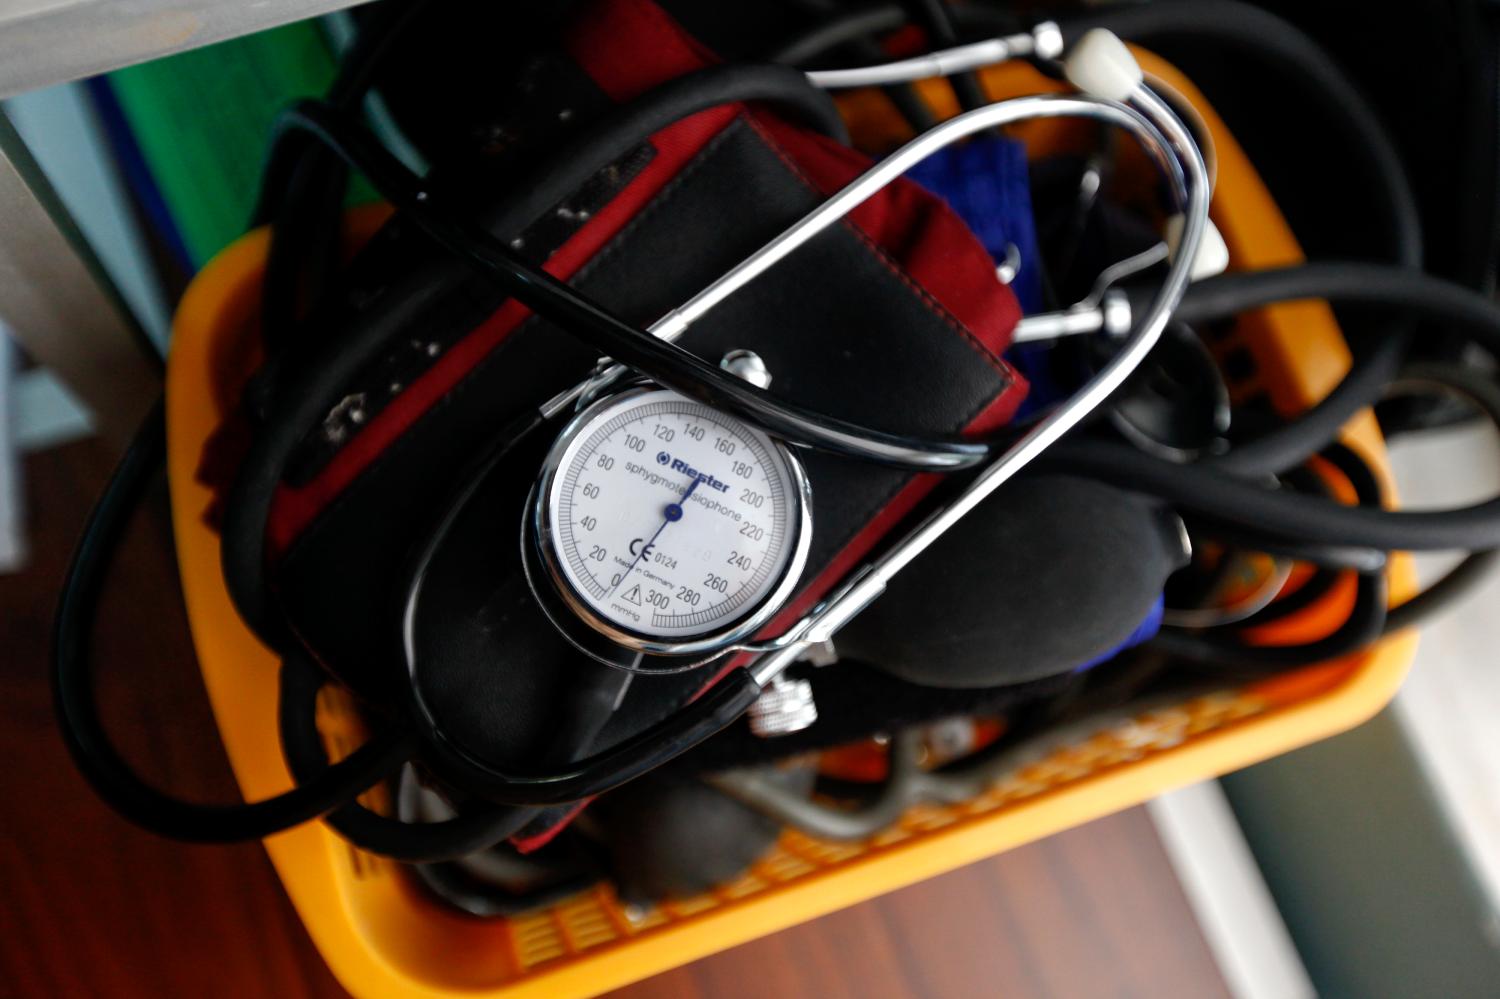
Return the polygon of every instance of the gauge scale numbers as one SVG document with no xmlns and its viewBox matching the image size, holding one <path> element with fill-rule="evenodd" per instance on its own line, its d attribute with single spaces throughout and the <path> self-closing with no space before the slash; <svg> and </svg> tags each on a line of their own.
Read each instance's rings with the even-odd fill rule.
<svg viewBox="0 0 1500 999">
<path fill-rule="evenodd" d="M 785 458 L 767 437 L 703 405 L 667 390 L 625 396 L 599 410 L 563 451 L 548 500 L 558 565 L 576 595 L 612 626 L 654 638 L 686 638 L 725 630 L 755 611 L 774 590 L 784 574 L 795 544 L 796 485 Z"/>
</svg>

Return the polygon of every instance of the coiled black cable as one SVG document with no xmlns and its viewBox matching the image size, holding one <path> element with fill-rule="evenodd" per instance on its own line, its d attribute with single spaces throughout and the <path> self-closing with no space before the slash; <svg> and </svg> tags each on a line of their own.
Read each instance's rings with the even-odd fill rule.
<svg viewBox="0 0 1500 999">
<path fill-rule="evenodd" d="M 1146 644 L 1149 648 L 1181 660 L 1256 671 L 1284 669 L 1321 662 L 1354 652 L 1369 646 L 1383 635 L 1387 611 L 1387 586 L 1384 572 L 1358 573 L 1354 606 L 1346 619 L 1330 634 L 1314 641 L 1292 645 L 1255 645 L 1216 631 L 1200 632 L 1164 628 Z M 1368 464 L 1345 445 L 1335 443 L 1321 453 L 1348 477 L 1360 503 L 1377 505 L 1381 499 L 1379 484 Z"/>
<path fill-rule="evenodd" d="M 54 701 L 62 737 L 77 767 L 102 799 L 127 819 L 161 836 L 197 843 L 219 843 L 258 839 L 328 813 L 396 771 L 411 756 L 416 744 L 412 737 L 384 734 L 376 736 L 346 759 L 288 791 L 260 801 L 233 805 L 188 802 L 165 793 L 144 782 L 116 750 L 99 716 L 94 692 L 91 635 L 101 591 L 129 522 L 161 464 L 165 448 L 164 408 L 158 403 L 132 441 L 89 520 L 64 582 L 54 625 L 51 667 Z"/>
<path fill-rule="evenodd" d="M 1321 543 L 1391 550 L 1476 550 L 1500 547 L 1500 498 L 1471 506 L 1439 511 L 1391 511 L 1361 506 L 1342 506 L 1326 500 L 1258 487 L 1206 467 L 1179 465 L 1105 441 L 1072 439 L 1063 441 L 1037 461 L 1037 468 L 1095 477 L 1130 490 L 1156 496 L 1180 508 L 1226 522 L 1290 538 L 1309 538 Z"/>
<path fill-rule="evenodd" d="M 1347 507 L 1321 499 L 1259 488 L 1206 462 L 1196 465 L 1176 464 L 1112 442 L 1074 437 L 1064 440 L 1039 459 L 1040 467 L 1103 478 L 1113 483 L 1162 498 L 1183 509 L 1218 521 L 1289 538 L 1307 538 L 1326 544 L 1394 550 L 1480 550 L 1500 547 L 1500 498 L 1446 511 L 1390 511 L 1366 507 Z M 1312 262 L 1292 267 L 1222 275 L 1193 284 L 1175 315 L 1192 324 L 1232 316 L 1245 310 L 1286 301 L 1321 299 L 1337 304 L 1377 307 L 1405 318 L 1431 320 L 1461 334 L 1494 356 L 1500 357 L 1500 309 L 1486 297 L 1453 283 L 1403 267 L 1363 262 Z M 1293 423 L 1286 439 L 1309 451 L 1326 444 L 1327 425 Z"/>
<path fill-rule="evenodd" d="M 1283 425 L 1251 440 L 1240 442 L 1223 454 L 1209 458 L 1207 463 L 1219 470 L 1248 477 L 1284 472 L 1297 466 L 1315 453 L 1326 442 L 1336 439 L 1341 430 L 1356 414 L 1378 402 L 1404 362 L 1411 340 L 1408 324 L 1382 326 L 1369 349 L 1353 363 L 1347 373 L 1321 400 Z"/>
<path fill-rule="evenodd" d="M 1500 561 L 1500 549 L 1472 552 L 1445 575 L 1414 596 L 1385 612 L 1376 637 L 1416 626 L 1471 595 Z M 1500 386 L 1491 374 L 1476 368 L 1442 363 L 1421 363 L 1405 366 L 1386 388 L 1386 395 L 1445 393 L 1454 395 L 1476 407 L 1493 427 L 1500 431 Z M 1322 570 L 1289 597 L 1276 602 L 1246 623 L 1246 627 L 1263 625 L 1305 608 L 1330 590 L 1339 574 Z M 1355 485 L 1361 502 L 1368 503 L 1375 490 L 1370 470 L 1346 447 L 1339 445 L 1323 452 Z M 1324 640 L 1325 645 L 1312 647 L 1311 654 L 1344 647 L 1338 642 L 1353 641 L 1353 636 L 1373 628 L 1374 615 L 1364 600 L 1371 595 L 1365 578 L 1361 577 L 1355 613 L 1362 621 L 1336 642 L 1337 633 Z M 1182 655 L 1187 649 L 1179 635 L 1167 635 L 1158 647 Z M 1285 654 L 1256 653 L 1268 662 Z M 1209 653 L 1201 643 L 1192 647 L 1206 659 Z"/>
<path fill-rule="evenodd" d="M 447 820 L 430 823 L 409 823 L 377 813 L 351 797 L 323 816 L 328 825 L 355 846 L 381 856 L 407 863 L 431 863 L 453 860 L 490 847 L 516 834 L 539 813 L 536 809 L 485 804 Z M 332 770 L 315 722 L 316 697 L 326 678 L 323 672 L 300 652 L 286 655 L 282 669 L 279 726 L 283 750 L 289 768 L 297 781 L 310 786 Z"/>
<path fill-rule="evenodd" d="M 1192 284 L 1175 317 L 1189 323 L 1208 321 L 1266 305 L 1303 300 L 1328 300 L 1331 304 L 1378 308 L 1451 326 L 1493 355 L 1500 356 L 1500 309 L 1488 298 L 1461 285 L 1407 267 L 1360 261 L 1312 261 L 1299 265 L 1221 275 Z"/>
</svg>

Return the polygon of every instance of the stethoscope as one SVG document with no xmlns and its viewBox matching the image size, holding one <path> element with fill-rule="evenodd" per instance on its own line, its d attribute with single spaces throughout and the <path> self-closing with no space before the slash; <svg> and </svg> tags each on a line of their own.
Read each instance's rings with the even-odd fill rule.
<svg viewBox="0 0 1500 999">
<path fill-rule="evenodd" d="M 520 541 L 526 574 L 539 603 L 560 633 L 580 651 L 612 666 L 636 672 L 677 672 L 736 652 L 745 657 L 691 703 L 625 742 L 547 774 L 502 773 L 448 740 L 422 698 L 415 626 L 423 593 L 423 571 L 415 572 L 405 605 L 403 637 L 414 711 L 439 770 L 499 804 L 557 804 L 600 794 L 686 751 L 757 705 L 758 730 L 772 733 L 802 728 L 816 718 L 809 682 L 786 677 L 785 671 L 875 601 L 892 578 L 1014 475 L 1089 416 L 1125 381 L 1155 345 L 1191 280 L 1223 269 L 1223 247 L 1208 220 L 1209 174 L 1192 134 L 1147 84 L 1125 46 L 1109 32 L 1093 31 L 1081 38 L 1063 62 L 1064 75 L 1080 94 L 1019 98 L 971 110 L 936 126 L 895 151 L 646 330 L 651 343 L 619 342 L 633 351 L 626 363 L 600 362 L 592 376 L 549 400 L 508 434 L 475 480 L 488 473 L 519 437 L 568 416 L 527 505 Z M 1035 341 L 1100 329 L 1113 333 L 1118 351 L 1082 388 L 1009 444 L 930 442 L 874 432 L 786 405 L 764 392 L 768 374 L 749 351 L 726 358 L 715 385 L 740 383 L 708 405 L 701 401 L 703 361 L 672 344 L 695 322 L 926 157 L 974 133 L 1031 119 L 1081 116 L 1131 133 L 1163 172 L 1176 210 L 1168 227 L 1169 265 L 1161 286 L 1139 317 L 1130 320 L 1118 298 L 1027 318 L 1024 339 Z M 812 497 L 795 450 L 810 447 L 912 470 L 974 472 L 960 491 L 773 638 L 758 633 L 784 606 L 805 566 Z M 909 80 L 987 65 L 1020 55 L 1056 56 L 1061 45 L 1054 25 L 1041 25 L 1032 32 L 879 66 L 807 74 L 815 85 L 830 89 Z M 426 212 L 426 192 L 389 171 L 375 170 L 374 184 L 442 244 L 505 269 L 512 289 L 548 294 L 516 295 L 546 316 L 545 304 L 578 303 L 576 295 L 492 246 Z M 606 510 L 624 511 L 635 521 L 622 532 L 596 534 Z M 743 561 L 746 579 L 771 563 L 768 579 L 743 580 L 731 596 L 728 577 Z M 749 593 L 719 621 L 709 611 L 743 593 Z M 431 536 L 428 555 L 442 543 L 449 515 Z M 753 517 L 755 498 L 770 503 L 770 520 Z M 701 555 L 691 577 L 682 577 L 680 563 Z M 753 547 L 779 531 L 777 547 Z"/>
</svg>

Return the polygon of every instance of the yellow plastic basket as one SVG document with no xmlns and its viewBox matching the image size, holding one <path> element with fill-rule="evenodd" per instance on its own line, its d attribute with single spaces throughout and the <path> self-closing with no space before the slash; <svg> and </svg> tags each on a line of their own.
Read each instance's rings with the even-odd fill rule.
<svg viewBox="0 0 1500 999">
<path fill-rule="evenodd" d="M 1233 770 L 1349 728 L 1377 712 L 1393 695 L 1413 657 L 1416 636 L 1402 633 L 1363 654 L 1151 712 L 1092 735 L 1010 775 L 981 796 L 956 807 L 914 807 L 895 827 L 861 844 L 827 844 L 790 831 L 747 875 L 708 894 L 641 912 L 629 911 L 602 887 L 523 918 L 476 920 L 441 908 L 416 890 L 395 864 L 356 851 L 318 823 L 271 837 L 266 846 L 291 899 L 335 975 L 356 996 L 566 997 L 596 994 L 1133 805 L 1171 789 Z M 169 465 L 174 525 L 185 596 L 202 671 L 226 749 L 244 794 L 253 799 L 285 789 L 290 783 L 275 736 L 277 661 L 250 634 L 232 609 L 219 568 L 219 539 L 205 522 L 213 496 L 197 477 L 207 443 L 255 361 L 251 338 L 268 237 L 255 231 L 225 250 L 193 281 L 177 314 L 168 381 Z M 1321 397 L 1350 364 L 1348 351 L 1326 305 L 1311 302 L 1272 307 L 1241 319 L 1235 336 L 1255 361 L 1254 384 L 1237 386 L 1241 394 L 1264 390 L 1284 413 L 1300 411 Z M 1213 214 L 1239 270 L 1299 262 L 1299 247 L 1242 151 L 1195 89 L 1170 67 L 1142 52 L 1142 64 L 1197 106 L 1217 148 L 1218 190 Z M 346 699 L 328 691 L 320 705 L 320 723 L 336 755 L 347 751 L 359 728 Z M 986 82 L 996 96 L 1046 89 L 1052 84 L 1024 66 L 989 72 Z M 1385 453 L 1374 421 L 1366 414 L 1349 427 L 1345 438 L 1385 474 Z M 354 243 L 373 232 L 384 213 L 367 210 L 351 217 Z M 1389 570 L 1398 599 L 1412 591 L 1411 568 L 1398 558 Z M 857 129 L 863 112 L 856 101 L 845 107 Z M 941 109 L 944 93 L 932 88 L 928 97 Z M 1056 142 L 1039 130 L 1027 138 Z"/>
</svg>

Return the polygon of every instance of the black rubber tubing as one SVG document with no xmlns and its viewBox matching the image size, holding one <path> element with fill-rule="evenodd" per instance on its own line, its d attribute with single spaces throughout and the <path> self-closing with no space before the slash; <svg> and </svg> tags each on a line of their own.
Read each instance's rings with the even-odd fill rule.
<svg viewBox="0 0 1500 999">
<path fill-rule="evenodd" d="M 65 579 L 54 625 L 51 672 L 54 700 L 61 735 L 80 772 L 104 801 L 133 823 L 164 837 L 196 843 L 221 843 L 257 839 L 323 815 L 395 772 L 414 752 L 415 737 L 379 734 L 338 764 L 293 789 L 256 802 L 233 804 L 192 803 L 169 795 L 143 781 L 114 747 L 99 716 L 94 686 L 91 635 L 102 589 L 129 522 L 164 459 L 165 429 L 163 406 L 158 402 L 134 438 L 88 522 Z"/>
<path fill-rule="evenodd" d="M 328 825 L 352 844 L 372 853 L 406 863 L 431 863 L 458 859 L 495 845 L 520 831 L 537 813 L 537 809 L 486 804 L 443 821 L 431 823 L 408 823 L 376 813 L 354 799 L 323 816 Z M 330 770 L 329 761 L 315 722 L 316 697 L 327 676 L 302 654 L 287 655 L 282 673 L 279 724 L 283 752 L 290 770 L 299 782 L 312 783 Z"/>
</svg>

